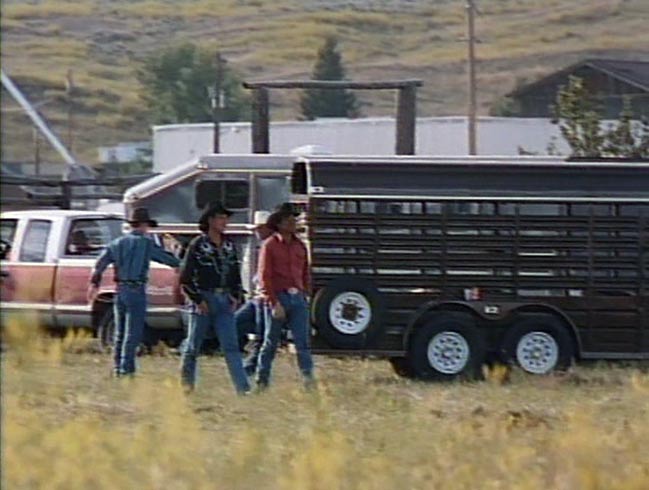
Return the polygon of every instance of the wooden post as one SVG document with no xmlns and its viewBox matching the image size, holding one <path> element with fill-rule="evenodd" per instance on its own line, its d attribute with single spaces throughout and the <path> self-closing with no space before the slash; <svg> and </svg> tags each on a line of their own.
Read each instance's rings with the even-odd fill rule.
<svg viewBox="0 0 649 490">
<path fill-rule="evenodd" d="M 36 176 L 40 176 L 41 172 L 41 165 L 40 142 L 40 137 L 38 129 L 35 126 L 33 129 L 34 156 L 34 166 L 35 164 L 34 172 Z"/>
<path fill-rule="evenodd" d="M 69 151 L 72 152 L 73 150 L 73 98 L 75 90 L 73 78 L 73 74 L 72 69 L 68 69 L 65 81 L 65 85 L 67 100 L 67 146 Z"/>
<path fill-rule="evenodd" d="M 269 102 L 268 89 L 264 87 L 259 87 L 254 90 L 252 113 L 252 153 L 270 153 L 269 126 Z"/>
<path fill-rule="evenodd" d="M 415 155 L 415 137 L 416 115 L 416 88 L 413 84 L 399 88 L 398 94 L 396 128 L 396 142 L 395 153 L 398 155 Z"/>
<path fill-rule="evenodd" d="M 72 189 L 70 183 L 65 180 L 61 182 L 62 197 L 61 202 L 61 209 L 68 210 L 72 208 Z"/>
</svg>

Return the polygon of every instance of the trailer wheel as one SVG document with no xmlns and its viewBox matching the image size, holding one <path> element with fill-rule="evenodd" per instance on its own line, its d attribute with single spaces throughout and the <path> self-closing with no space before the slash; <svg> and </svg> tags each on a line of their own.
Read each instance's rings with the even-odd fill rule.
<svg viewBox="0 0 649 490">
<path fill-rule="evenodd" d="M 479 379 L 482 375 L 481 369 L 486 357 L 486 348 L 483 333 L 479 330 L 471 316 L 467 314 L 450 312 L 434 314 L 428 319 L 426 323 L 415 332 L 410 344 L 409 359 L 416 376 L 423 379 L 442 381 L 449 381 L 459 379 Z"/>
<path fill-rule="evenodd" d="M 361 349 L 367 347 L 382 330 L 385 313 L 385 306 L 378 291 L 370 281 L 362 278 L 347 276 L 334 280 L 318 292 L 313 302 L 312 320 L 318 329 L 318 333 L 333 347 L 348 349 Z"/>
<path fill-rule="evenodd" d="M 389 359 L 389 361 L 394 371 L 398 376 L 406 378 L 415 378 L 415 373 L 407 358 L 399 357 L 394 357 Z"/>
<path fill-rule="evenodd" d="M 527 317 L 518 321 L 506 332 L 502 346 L 502 350 L 504 359 L 517 365 L 527 373 L 541 375 L 550 373 L 554 371 L 568 369 L 572 363 L 574 351 L 574 346 L 571 338 L 565 327 L 556 319 L 550 315 L 539 314 Z"/>
</svg>

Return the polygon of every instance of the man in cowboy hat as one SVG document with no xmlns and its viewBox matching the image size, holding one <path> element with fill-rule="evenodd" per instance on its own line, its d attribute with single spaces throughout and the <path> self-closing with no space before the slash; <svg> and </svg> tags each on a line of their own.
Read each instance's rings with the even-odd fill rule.
<svg viewBox="0 0 649 490">
<path fill-rule="evenodd" d="M 292 334 L 297 354 L 297 361 L 307 387 L 312 387 L 314 383 L 313 364 L 309 347 L 309 330 L 307 297 L 310 285 L 310 280 L 307 247 L 296 235 L 298 211 L 289 203 L 284 203 L 269 217 L 267 225 L 274 233 L 264 243 L 261 249 L 259 261 L 258 274 L 262 291 L 266 304 L 267 315 L 264 338 L 259 358 L 256 376 L 258 386 L 261 390 L 268 386 L 272 364 L 280 339 L 283 325 L 287 324 Z"/>
<path fill-rule="evenodd" d="M 240 350 L 234 316 L 234 312 L 241 301 L 243 293 L 239 262 L 235 246 L 224 234 L 231 212 L 220 203 L 209 203 L 199 220 L 199 228 L 202 234 L 191 241 L 186 252 L 181 268 L 180 281 L 183 291 L 192 303 L 192 309 L 187 336 L 182 347 L 181 380 L 187 391 L 193 390 L 196 382 L 196 360 L 206 334 L 210 331 L 215 331 L 233 383 L 237 393 L 244 394 L 250 390 Z"/>
<path fill-rule="evenodd" d="M 129 233 L 112 241 L 103 251 L 97 260 L 90 282 L 88 294 L 89 301 L 92 301 L 97 293 L 103 273 L 110 264 L 114 264 L 114 274 L 117 290 L 114 302 L 115 328 L 114 347 L 114 376 L 133 375 L 136 370 L 135 358 L 136 350 L 142 339 L 146 313 L 146 286 L 148 279 L 149 264 L 151 260 L 173 267 L 179 267 L 179 260 L 159 247 L 148 235 L 149 227 L 157 227 L 157 222 L 150 217 L 147 209 L 140 207 L 133 210 L 128 220 L 131 229 Z"/>
</svg>

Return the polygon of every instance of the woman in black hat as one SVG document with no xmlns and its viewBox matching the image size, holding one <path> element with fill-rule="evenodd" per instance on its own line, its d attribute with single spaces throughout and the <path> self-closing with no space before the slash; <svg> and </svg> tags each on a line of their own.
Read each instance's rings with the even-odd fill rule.
<svg viewBox="0 0 649 490">
<path fill-rule="evenodd" d="M 191 241 L 181 266 L 180 281 L 183 291 L 192 303 L 192 312 L 187 336 L 182 351 L 181 378 L 184 386 L 190 391 L 194 388 L 196 381 L 196 359 L 207 332 L 212 328 L 216 333 L 234 385 L 238 393 L 245 393 L 251 390 L 243 365 L 234 318 L 234 313 L 243 296 L 239 262 L 235 246 L 224 234 L 231 212 L 218 202 L 208 205 L 199 220 L 199 228 L 202 234 Z"/>
</svg>

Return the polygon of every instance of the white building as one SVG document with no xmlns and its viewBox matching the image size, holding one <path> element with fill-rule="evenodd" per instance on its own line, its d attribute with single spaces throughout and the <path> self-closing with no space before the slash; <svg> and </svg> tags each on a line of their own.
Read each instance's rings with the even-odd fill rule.
<svg viewBox="0 0 649 490">
<path fill-rule="evenodd" d="M 323 119 L 312 121 L 270 122 L 270 152 L 277 154 L 288 154 L 297 147 L 312 145 L 337 155 L 393 155 L 395 151 L 395 122 L 393 118 L 368 118 L 364 119 Z M 553 143 L 561 154 L 568 153 L 568 147 L 562 139 L 558 127 L 545 119 L 481 117 L 478 122 L 478 154 L 483 155 L 519 155 L 521 149 L 542 155 L 548 153 L 548 145 Z M 209 123 L 155 126 L 153 130 L 153 168 L 155 172 L 164 172 L 193 158 L 212 153 L 213 125 Z M 420 155 L 457 156 L 468 154 L 466 117 L 439 117 L 435 118 L 418 118 L 416 129 L 416 153 Z M 220 145 L 222 153 L 243 154 L 251 152 L 251 126 L 249 122 L 241 123 L 221 123 Z"/>
<path fill-rule="evenodd" d="M 150 161 L 151 157 L 151 143 L 148 141 L 140 141 L 138 142 L 124 142 L 112 147 L 99 147 L 98 150 L 99 162 L 103 164 L 120 163 L 128 163 L 140 160 L 141 161 Z"/>
</svg>

